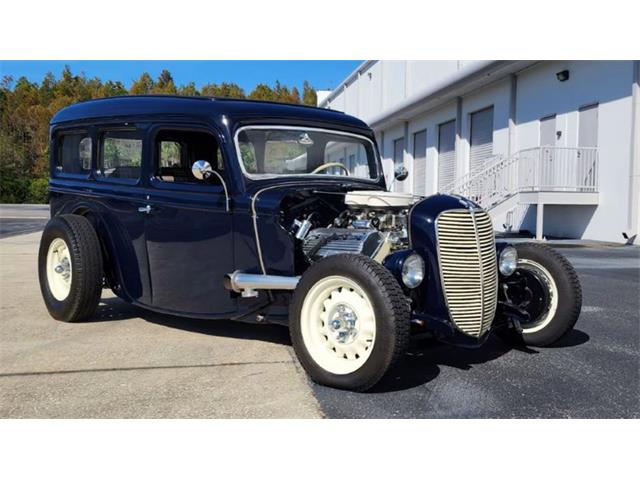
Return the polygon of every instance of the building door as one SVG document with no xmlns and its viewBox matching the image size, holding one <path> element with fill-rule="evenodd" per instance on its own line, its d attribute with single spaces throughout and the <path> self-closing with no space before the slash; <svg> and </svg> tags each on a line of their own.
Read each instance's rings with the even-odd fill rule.
<svg viewBox="0 0 640 480">
<path fill-rule="evenodd" d="M 471 114 L 470 129 L 470 172 L 473 173 L 483 169 L 487 159 L 491 157 L 493 153 L 493 107 L 490 107 Z"/>
<path fill-rule="evenodd" d="M 552 115 L 540 119 L 540 160 L 539 165 L 533 166 L 536 177 L 535 181 L 532 185 L 538 190 L 554 185 L 554 163 L 556 140 L 556 115 Z"/>
<path fill-rule="evenodd" d="M 427 189 L 427 177 L 426 154 L 426 130 L 414 133 L 413 142 L 413 193 L 417 195 L 426 195 Z"/>
<path fill-rule="evenodd" d="M 453 120 L 439 125 L 438 140 L 438 191 L 445 194 L 449 187 L 455 179 L 456 173 L 455 138 L 455 120 Z"/>
<path fill-rule="evenodd" d="M 579 108 L 579 127 L 578 138 L 577 165 L 577 187 L 586 187 L 595 186 L 596 164 L 597 159 L 598 115 L 598 104 L 595 104 Z"/>
</svg>

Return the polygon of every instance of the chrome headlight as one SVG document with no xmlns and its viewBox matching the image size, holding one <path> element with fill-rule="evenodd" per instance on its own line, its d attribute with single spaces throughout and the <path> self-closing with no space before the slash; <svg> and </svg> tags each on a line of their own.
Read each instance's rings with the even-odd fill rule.
<svg viewBox="0 0 640 480">
<path fill-rule="evenodd" d="M 412 252 L 404 261 L 401 274 L 402 280 L 405 286 L 411 289 L 416 288 L 423 281 L 425 272 L 425 265 L 421 256 Z"/>
<path fill-rule="evenodd" d="M 505 246 L 500 253 L 498 263 L 500 273 L 504 276 L 509 276 L 514 273 L 517 267 L 517 263 L 518 257 L 516 248 L 512 246 Z"/>
</svg>

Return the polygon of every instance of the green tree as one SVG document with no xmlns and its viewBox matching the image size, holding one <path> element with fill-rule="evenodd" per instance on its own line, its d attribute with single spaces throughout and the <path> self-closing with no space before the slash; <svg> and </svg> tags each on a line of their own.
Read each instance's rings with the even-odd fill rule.
<svg viewBox="0 0 640 480">
<path fill-rule="evenodd" d="M 315 89 L 310 85 L 308 81 L 304 81 L 303 86 L 303 96 L 302 100 L 303 104 L 313 106 L 317 106 L 317 95 Z"/>
<path fill-rule="evenodd" d="M 250 99 L 257 100 L 276 101 L 277 97 L 273 89 L 267 85 L 262 83 L 258 83 L 248 97 Z"/>
<path fill-rule="evenodd" d="M 219 85 L 214 83 L 204 85 L 201 90 L 202 96 L 208 96 L 222 98 L 234 98 L 243 99 L 245 98 L 245 94 L 242 88 L 238 85 L 234 83 L 228 83 L 224 82 Z"/>
<path fill-rule="evenodd" d="M 157 94 L 177 94 L 177 89 L 174 82 L 173 78 L 169 71 L 165 69 L 160 74 L 156 82 L 152 87 L 151 92 Z"/>
<path fill-rule="evenodd" d="M 178 93 L 179 95 L 190 96 L 198 96 L 201 94 L 200 93 L 197 89 L 194 82 L 191 82 L 186 85 L 183 85 L 178 88 Z"/>
<path fill-rule="evenodd" d="M 154 83 L 150 75 L 146 72 L 141 74 L 138 80 L 134 81 L 131 86 L 129 90 L 130 94 L 137 95 L 145 95 L 151 93 L 154 86 Z"/>
<path fill-rule="evenodd" d="M 101 92 L 101 97 L 110 97 L 114 96 L 125 95 L 128 93 L 126 88 L 124 86 L 120 81 L 112 82 L 114 81 L 109 80 L 102 85 Z"/>
</svg>

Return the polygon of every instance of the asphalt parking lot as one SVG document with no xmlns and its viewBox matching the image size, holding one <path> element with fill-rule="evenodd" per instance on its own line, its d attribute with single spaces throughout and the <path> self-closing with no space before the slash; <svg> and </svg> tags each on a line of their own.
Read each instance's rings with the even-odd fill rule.
<svg viewBox="0 0 640 480">
<path fill-rule="evenodd" d="M 538 418 L 640 418 L 640 247 L 585 246 L 561 249 L 578 270 L 583 288 L 583 312 L 574 332 L 561 344 L 550 348 L 511 348 L 496 337 L 477 350 L 464 350 L 425 340 L 414 341 L 405 364 L 372 392 L 355 394 L 310 384 L 294 359 L 285 327 L 194 320 L 147 313 L 105 293 L 95 321 L 79 324 L 64 324 L 50 319 L 42 302 L 37 281 L 36 258 L 41 227 L 46 223 L 47 207 L 0 207 L 0 417 L 60 417 L 129 418 L 133 417 L 350 418 Z"/>
<path fill-rule="evenodd" d="M 0 205 L 0 238 L 6 238 L 11 236 L 40 231 L 44 228 L 49 218 L 49 205 L 5 205 Z"/>
</svg>

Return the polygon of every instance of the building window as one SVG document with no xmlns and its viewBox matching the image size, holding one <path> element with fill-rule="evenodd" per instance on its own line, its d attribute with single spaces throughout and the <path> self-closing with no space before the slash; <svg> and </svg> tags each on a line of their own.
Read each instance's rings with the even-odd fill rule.
<svg viewBox="0 0 640 480">
<path fill-rule="evenodd" d="M 393 145 L 394 145 L 393 156 L 394 167 L 396 167 L 403 164 L 404 144 L 404 137 L 394 140 Z"/>
<path fill-rule="evenodd" d="M 455 132 L 455 120 L 453 120 L 439 125 L 438 138 L 438 191 L 445 194 L 450 185 L 455 180 L 456 172 Z"/>
<path fill-rule="evenodd" d="M 87 133 L 69 133 L 58 136 L 58 147 L 56 161 L 56 172 L 72 174 L 87 174 L 91 169 L 92 145 L 92 140 Z"/>
<path fill-rule="evenodd" d="M 413 138 L 413 193 L 419 195 L 426 195 L 427 189 L 427 177 L 426 154 L 426 142 L 427 134 L 426 130 L 414 133 Z"/>
<path fill-rule="evenodd" d="M 100 148 L 101 156 L 98 174 L 106 178 L 131 179 L 138 179 L 140 176 L 142 157 L 142 135 L 139 131 L 126 130 L 105 132 L 102 136 Z"/>
</svg>

